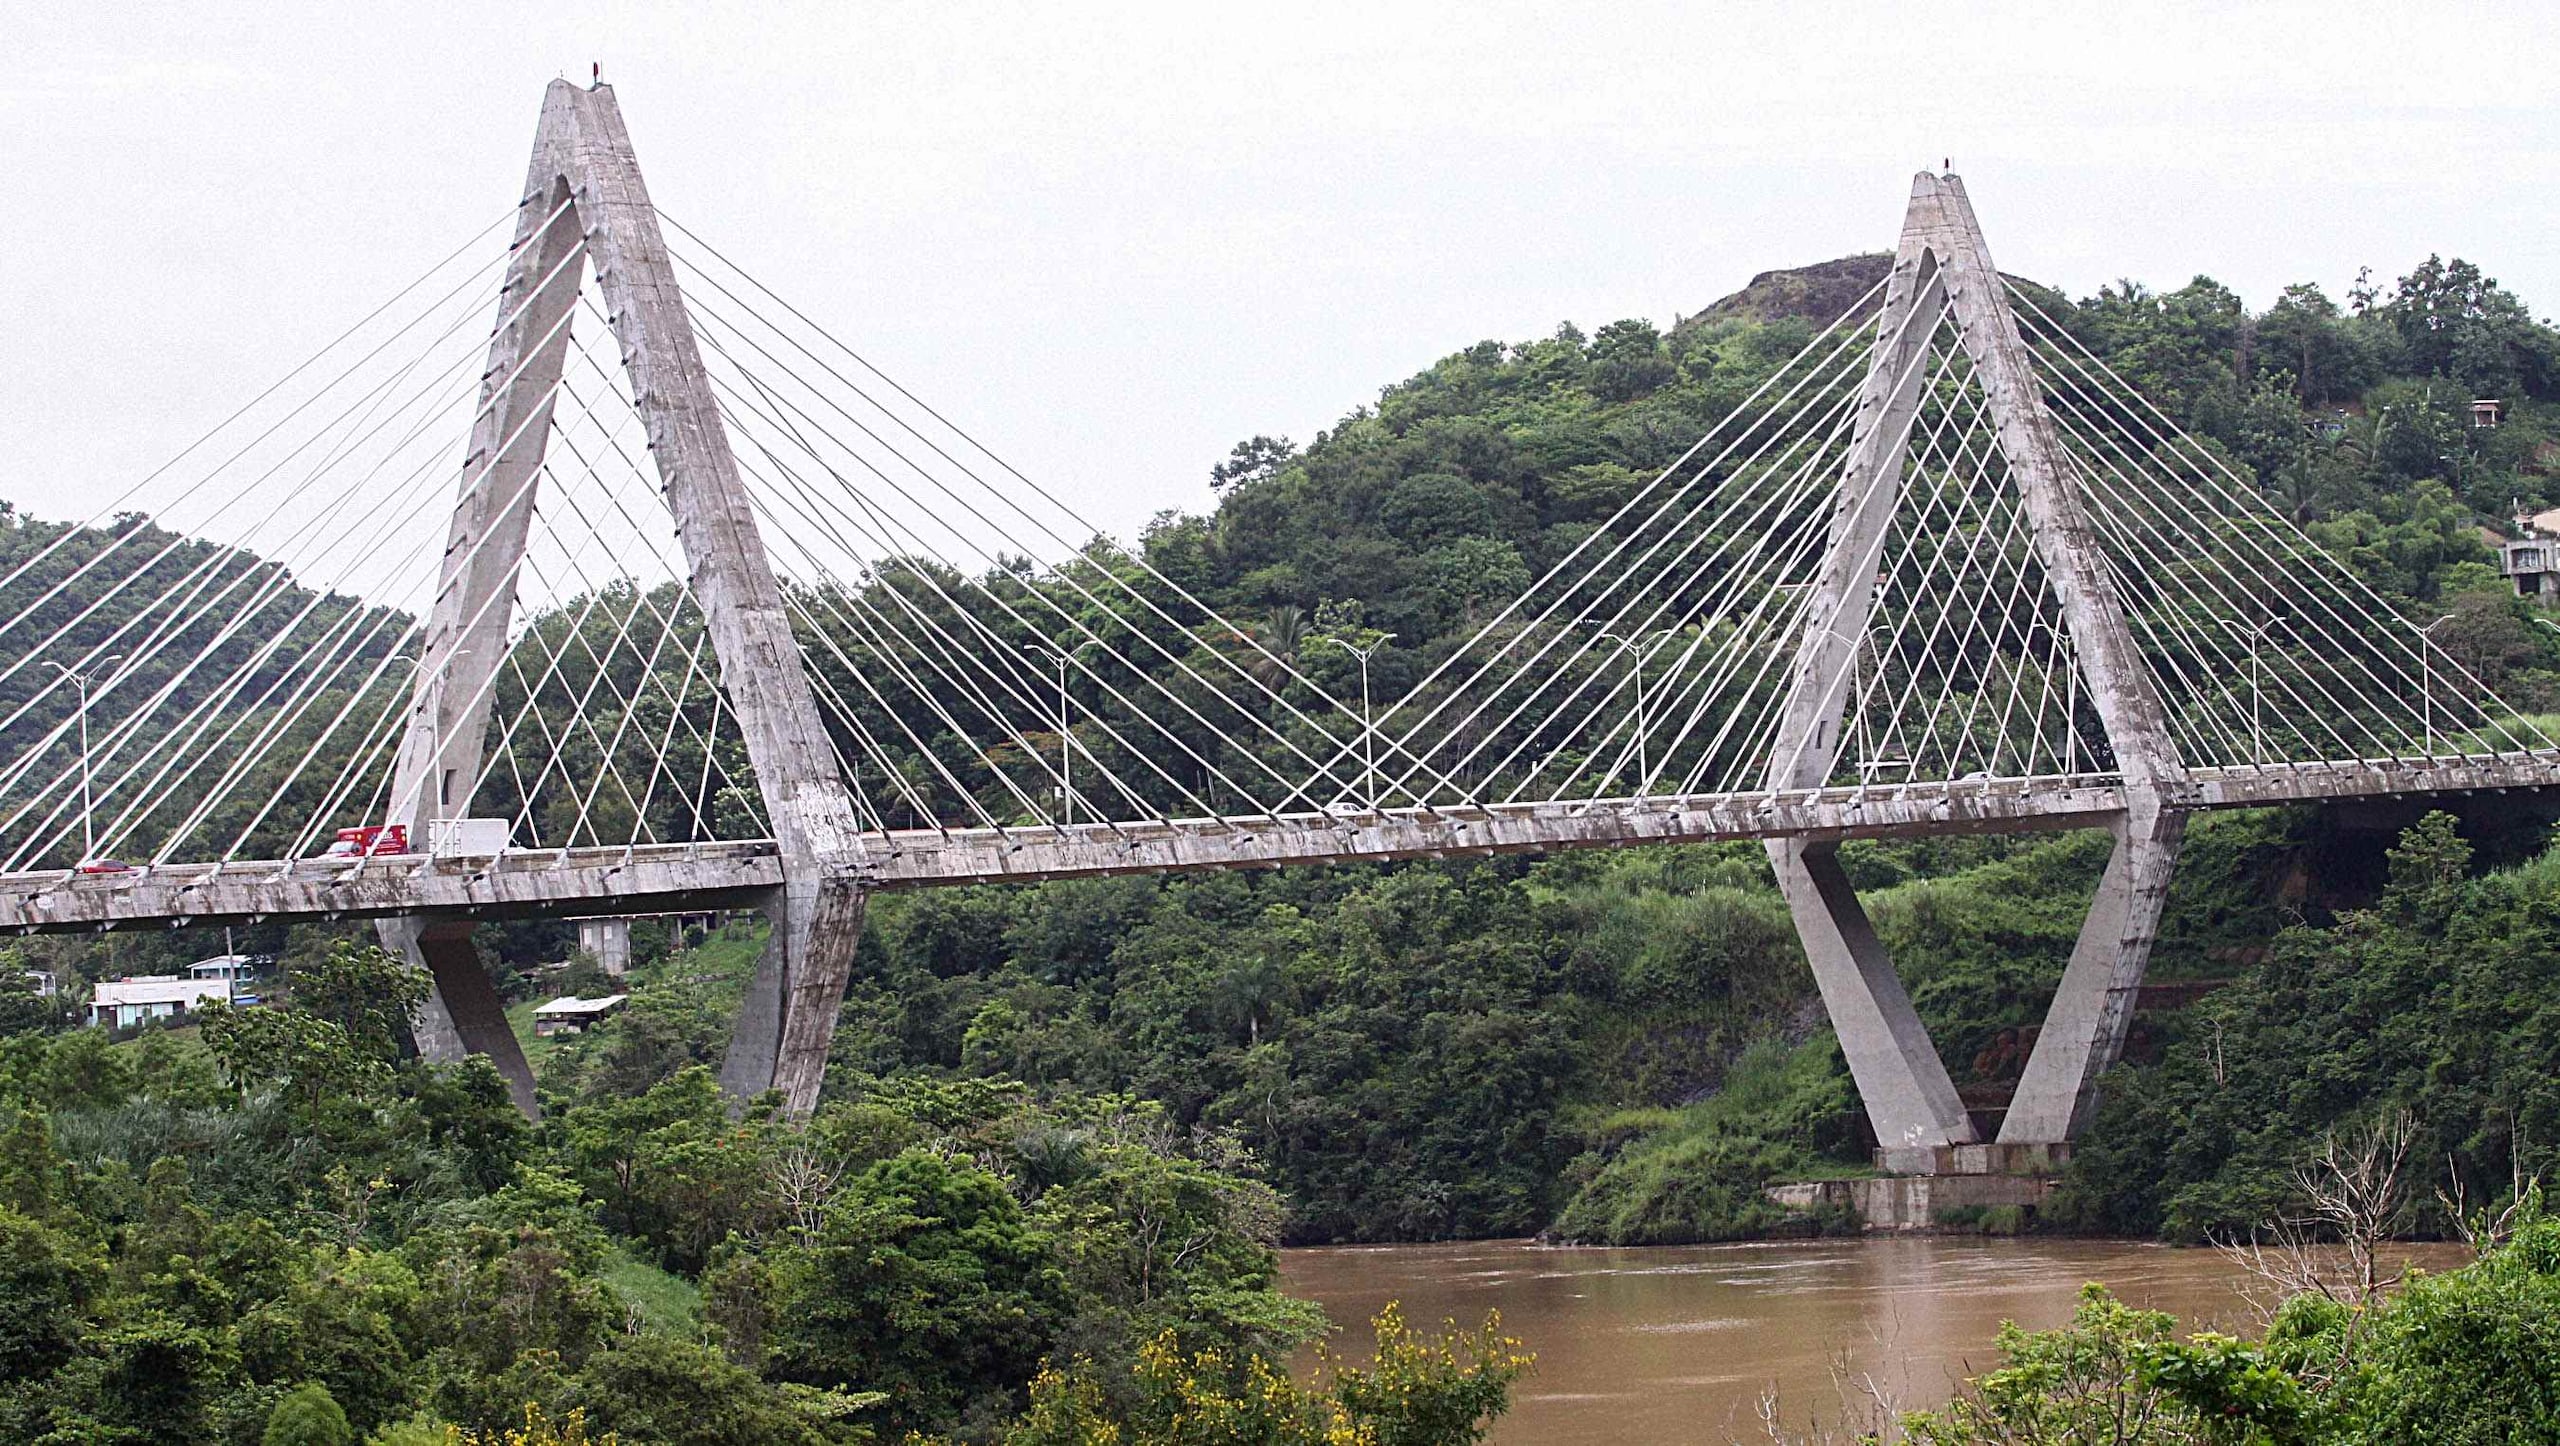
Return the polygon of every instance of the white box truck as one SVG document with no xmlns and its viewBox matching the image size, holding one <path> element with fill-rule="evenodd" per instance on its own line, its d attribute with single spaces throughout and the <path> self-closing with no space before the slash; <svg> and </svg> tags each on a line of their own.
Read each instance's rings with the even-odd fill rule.
<svg viewBox="0 0 2560 1446">
<path fill-rule="evenodd" d="M 504 818 L 443 818 L 430 820 L 428 830 L 428 852 L 435 857 L 479 857 L 496 855 L 510 846 L 511 822 Z"/>
</svg>

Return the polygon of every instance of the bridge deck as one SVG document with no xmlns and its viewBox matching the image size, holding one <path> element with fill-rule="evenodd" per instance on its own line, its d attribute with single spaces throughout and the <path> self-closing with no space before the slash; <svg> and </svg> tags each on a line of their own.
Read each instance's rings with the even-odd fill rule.
<svg viewBox="0 0 2560 1446">
<path fill-rule="evenodd" d="M 900 831 L 878 839 L 849 867 L 879 889 L 1455 856 L 1769 837 L 1839 838 L 2068 829 L 2103 824 L 2125 806 L 2112 776 L 2034 778 L 1416 810 L 1338 816 L 1311 814 L 1006 830 Z M 0 932 L 58 932 L 146 924 L 174 927 L 299 917 L 345 918 L 416 914 L 565 917 L 659 913 L 748 906 L 782 881 L 781 857 L 771 840 L 703 844 L 518 851 L 493 858 L 392 857 L 167 865 L 106 875 L 52 871 L 0 876 Z M 2560 788 L 2560 754 L 2500 755 L 2192 772 L 2179 803 L 2202 810 L 2301 802 Z"/>
</svg>

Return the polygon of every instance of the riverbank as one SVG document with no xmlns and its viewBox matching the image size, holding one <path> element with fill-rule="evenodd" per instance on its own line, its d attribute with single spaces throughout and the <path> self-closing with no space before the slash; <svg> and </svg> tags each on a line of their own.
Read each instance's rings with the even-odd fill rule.
<svg viewBox="0 0 2560 1446">
<path fill-rule="evenodd" d="M 1790 1426 L 1862 1424 L 1882 1410 L 1914 1409 L 1945 1401 L 1957 1380 L 1995 1364 L 1992 1344 L 2002 1320 L 2042 1329 L 2065 1323 L 2083 1283 L 2099 1281 L 2129 1304 L 2175 1313 L 2188 1329 L 2253 1329 L 2252 1277 L 2218 1252 L 2127 1241 L 1869 1235 L 1865 1238 L 1660 1247 L 1552 1247 L 1525 1241 L 1284 1250 L 1283 1287 L 1353 1326 L 1395 1301 L 1416 1325 L 1475 1324 L 1498 1308 L 1505 1332 L 1525 1341 L 1538 1360 L 1491 1439 L 1495 1446 L 1631 1446 L 1766 1440 L 1758 1413 L 1767 1399 Z M 2469 1258 L 2459 1246 L 2408 1246 L 2405 1258 L 2437 1270 Z"/>
</svg>

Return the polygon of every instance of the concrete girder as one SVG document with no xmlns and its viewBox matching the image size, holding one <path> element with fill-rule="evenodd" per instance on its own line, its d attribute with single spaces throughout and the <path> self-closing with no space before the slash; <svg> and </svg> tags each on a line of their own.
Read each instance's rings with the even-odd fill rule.
<svg viewBox="0 0 2560 1446">
<path fill-rule="evenodd" d="M 2106 828 L 2129 810 L 2125 792 L 2110 778 L 1997 780 L 1531 804 L 1334 816 L 1311 814 L 1024 830 L 913 830 L 874 835 L 871 855 L 844 876 L 869 891 L 1735 840 L 1879 838 Z M 277 918 L 372 918 L 396 915 L 587 918 L 755 907 L 784 883 L 778 845 L 765 841 L 518 851 L 493 859 L 402 857 L 165 865 L 100 876 L 59 870 L 0 876 L 0 934 L 245 923 Z M 2560 792 L 2560 755 L 2510 756 L 2191 770 L 2189 807 L 2211 811 L 2364 799 L 2448 797 L 2489 792 Z"/>
</svg>

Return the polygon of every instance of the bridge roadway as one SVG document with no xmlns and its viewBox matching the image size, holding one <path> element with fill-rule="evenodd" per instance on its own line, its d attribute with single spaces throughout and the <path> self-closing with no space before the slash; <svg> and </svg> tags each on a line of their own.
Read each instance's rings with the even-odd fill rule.
<svg viewBox="0 0 2560 1446">
<path fill-rule="evenodd" d="M 1013 829 L 915 830 L 878 835 L 847 871 L 879 890 L 955 885 L 1776 837 L 1824 839 L 2065 829 L 2101 825 L 2124 809 L 2123 789 L 2112 776 L 2094 775 L 1549 803 Z M 492 858 L 402 856 L 166 865 L 104 875 L 49 871 L 0 876 L 0 933 L 66 932 L 139 925 L 215 925 L 297 917 L 474 916 L 603 916 L 749 907 L 782 881 L 782 862 L 772 840 L 514 852 Z M 2560 752 L 2191 771 L 2177 806 L 2229 810 L 2296 802 L 2560 789 Z"/>
</svg>

